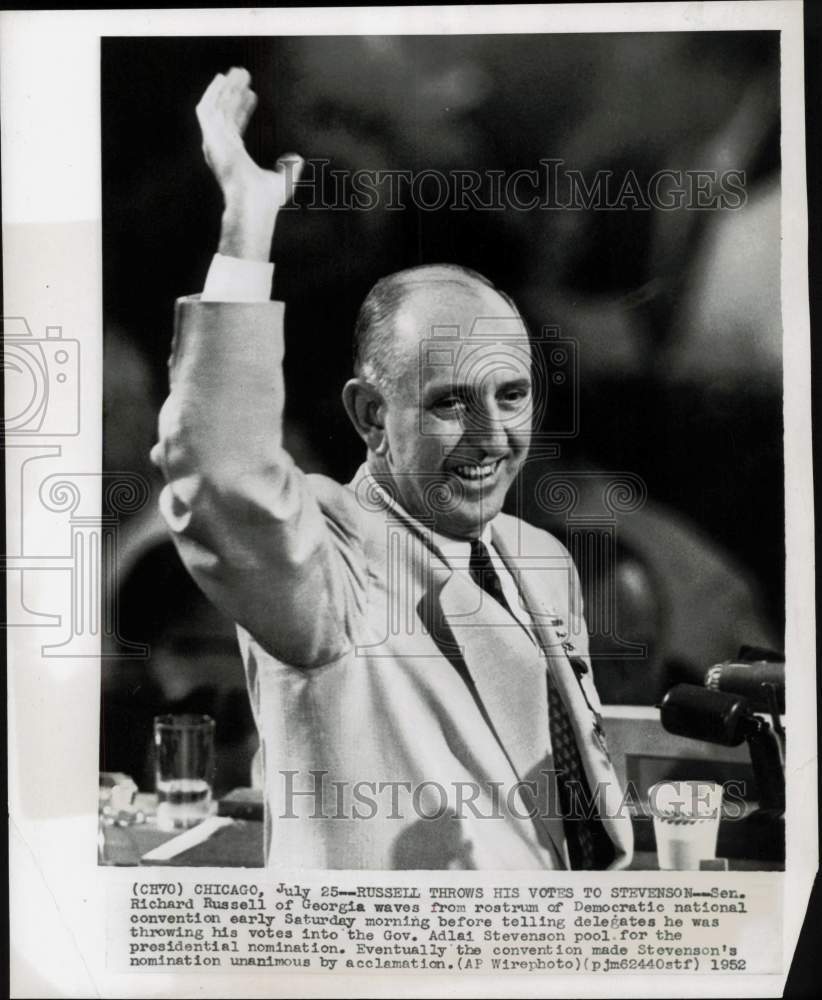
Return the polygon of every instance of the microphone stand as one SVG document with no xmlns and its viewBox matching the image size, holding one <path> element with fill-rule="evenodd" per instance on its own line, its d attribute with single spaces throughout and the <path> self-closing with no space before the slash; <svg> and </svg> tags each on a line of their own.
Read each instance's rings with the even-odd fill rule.
<svg viewBox="0 0 822 1000">
<path fill-rule="evenodd" d="M 766 719 L 754 713 L 746 697 L 688 684 L 679 684 L 668 690 L 660 706 L 660 717 L 663 727 L 671 733 L 720 745 L 735 746 L 747 742 L 759 796 L 758 808 L 742 820 L 746 830 L 746 847 L 755 846 L 758 859 L 784 862 L 785 844 L 784 835 L 785 791 L 784 762 L 784 730 L 779 720 L 776 692 L 772 690 L 769 695 L 773 725 Z"/>
</svg>

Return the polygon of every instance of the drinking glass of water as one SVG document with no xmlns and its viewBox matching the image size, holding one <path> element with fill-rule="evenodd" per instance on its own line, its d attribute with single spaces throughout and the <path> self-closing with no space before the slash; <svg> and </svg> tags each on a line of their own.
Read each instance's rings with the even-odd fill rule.
<svg viewBox="0 0 822 1000">
<path fill-rule="evenodd" d="M 158 797 L 157 822 L 159 829 L 169 831 L 187 829 L 213 814 L 215 804 L 212 799 L 212 785 L 214 766 L 214 720 L 206 715 L 183 714 L 157 716 L 154 721 L 154 735 L 156 778 L 156 789 Z"/>
</svg>

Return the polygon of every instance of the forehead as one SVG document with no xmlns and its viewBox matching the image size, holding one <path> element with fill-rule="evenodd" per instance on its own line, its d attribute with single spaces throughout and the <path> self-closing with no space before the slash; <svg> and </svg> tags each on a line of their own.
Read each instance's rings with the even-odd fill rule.
<svg viewBox="0 0 822 1000">
<path fill-rule="evenodd" d="M 442 281 L 412 290 L 401 307 L 396 321 L 397 355 L 404 379 L 428 385 L 433 380 L 469 382 L 487 378 L 496 371 L 500 378 L 526 376 L 530 368 L 530 346 L 527 330 L 522 320 L 508 302 L 494 290 L 485 286 Z"/>
</svg>

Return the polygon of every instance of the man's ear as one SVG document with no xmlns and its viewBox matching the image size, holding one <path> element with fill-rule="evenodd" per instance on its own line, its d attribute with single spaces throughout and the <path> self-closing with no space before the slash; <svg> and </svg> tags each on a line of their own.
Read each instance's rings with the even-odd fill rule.
<svg viewBox="0 0 822 1000">
<path fill-rule="evenodd" d="M 346 383 L 342 391 L 342 401 L 350 420 L 370 451 L 377 453 L 383 453 L 387 445 L 384 423 L 385 400 L 379 390 L 368 382 L 360 378 L 353 378 Z"/>
</svg>

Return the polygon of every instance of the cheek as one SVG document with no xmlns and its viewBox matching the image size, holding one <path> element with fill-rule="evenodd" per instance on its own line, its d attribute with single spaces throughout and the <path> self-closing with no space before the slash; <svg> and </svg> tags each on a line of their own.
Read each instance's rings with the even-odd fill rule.
<svg viewBox="0 0 822 1000">
<path fill-rule="evenodd" d="M 417 439 L 417 447 L 428 455 L 442 458 L 455 448 L 463 436 L 463 429 L 460 423 L 456 421 L 452 422 L 443 421 L 430 414 L 423 414 L 417 421 L 413 429 Z"/>
<path fill-rule="evenodd" d="M 440 462 L 442 453 L 442 444 L 433 429 L 426 425 L 418 410 L 409 408 L 401 413 L 394 414 L 391 419 L 386 419 L 386 429 L 395 466 L 407 473 L 419 473 L 428 471 L 436 467 Z"/>
<path fill-rule="evenodd" d="M 385 419 L 385 430 L 394 453 L 399 454 L 407 453 L 418 435 L 414 433 L 415 429 L 413 415 L 404 409 L 400 411 L 387 412 Z"/>
<path fill-rule="evenodd" d="M 524 421 L 512 434 L 512 442 L 516 450 L 521 454 L 527 451 L 530 446 L 531 440 L 531 425 L 530 420 Z"/>
</svg>

